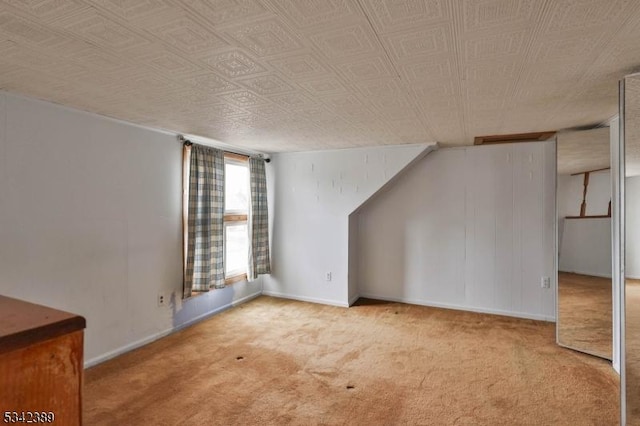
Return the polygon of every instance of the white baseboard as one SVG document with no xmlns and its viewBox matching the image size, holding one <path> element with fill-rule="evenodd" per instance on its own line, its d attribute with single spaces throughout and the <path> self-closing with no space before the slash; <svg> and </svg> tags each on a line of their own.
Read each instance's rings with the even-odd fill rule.
<svg viewBox="0 0 640 426">
<path fill-rule="evenodd" d="M 542 321 L 555 322 L 555 317 L 543 315 L 533 314 L 492 309 L 452 304 L 427 301 L 419 299 L 407 298 L 401 298 L 381 296 L 370 294 L 360 294 L 360 297 L 381 300 L 404 303 L 426 306 L 440 308 L 466 311 L 489 314 L 507 316 L 526 319 L 538 320 Z"/>
<path fill-rule="evenodd" d="M 352 306 L 360 297 L 359 293 L 358 295 L 356 295 L 351 298 L 350 298 L 348 302 L 349 306 Z"/>
<path fill-rule="evenodd" d="M 336 306 L 341 307 L 347 307 L 350 305 L 347 303 L 333 300 L 316 298 L 288 294 L 276 292 L 271 291 L 263 290 L 262 294 L 268 296 L 288 299 L 314 303 Z"/>
<path fill-rule="evenodd" d="M 98 356 L 85 361 L 84 366 L 85 369 L 96 365 L 135 349 L 139 348 L 168 335 L 176 332 L 228 309 L 249 301 L 260 296 L 262 292 L 258 292 L 236 300 L 193 318 L 184 323 L 153 334 Z"/>
</svg>

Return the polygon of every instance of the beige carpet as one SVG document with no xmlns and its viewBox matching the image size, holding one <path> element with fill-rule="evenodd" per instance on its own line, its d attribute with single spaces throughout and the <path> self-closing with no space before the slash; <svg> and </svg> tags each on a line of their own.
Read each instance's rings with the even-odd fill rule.
<svg viewBox="0 0 640 426">
<path fill-rule="evenodd" d="M 559 272 L 558 277 L 559 294 L 558 305 L 558 332 L 559 342 L 569 347 L 575 348 L 608 359 L 612 359 L 612 279 L 564 272 Z"/>
<path fill-rule="evenodd" d="M 618 418 L 618 378 L 608 362 L 555 345 L 555 325 L 551 323 L 392 303 L 369 303 L 347 309 L 265 297 L 260 298 L 86 371 L 84 396 L 85 424 L 92 425 L 615 425 Z"/>
</svg>

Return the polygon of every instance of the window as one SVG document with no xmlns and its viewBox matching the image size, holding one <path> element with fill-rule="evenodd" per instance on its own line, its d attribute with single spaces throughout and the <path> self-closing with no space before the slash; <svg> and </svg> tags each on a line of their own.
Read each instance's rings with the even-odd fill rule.
<svg viewBox="0 0 640 426">
<path fill-rule="evenodd" d="M 226 284 L 246 279 L 248 256 L 248 228 L 247 221 L 249 206 L 250 187 L 248 158 L 228 153 L 225 156 L 225 204 L 224 227 L 225 248 L 224 259 Z"/>
</svg>

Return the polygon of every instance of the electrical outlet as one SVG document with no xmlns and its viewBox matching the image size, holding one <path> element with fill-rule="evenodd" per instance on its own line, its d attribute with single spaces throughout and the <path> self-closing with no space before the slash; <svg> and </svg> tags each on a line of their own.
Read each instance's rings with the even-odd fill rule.
<svg viewBox="0 0 640 426">
<path fill-rule="evenodd" d="M 541 287 L 547 289 L 549 289 L 551 284 L 550 277 L 542 277 L 541 280 Z"/>
<path fill-rule="evenodd" d="M 329 282 L 330 281 L 332 280 L 332 272 L 326 272 L 325 280 Z"/>
<path fill-rule="evenodd" d="M 164 293 L 163 292 L 159 292 L 157 298 L 157 303 L 158 307 L 164 307 L 166 302 L 166 298 Z"/>
</svg>

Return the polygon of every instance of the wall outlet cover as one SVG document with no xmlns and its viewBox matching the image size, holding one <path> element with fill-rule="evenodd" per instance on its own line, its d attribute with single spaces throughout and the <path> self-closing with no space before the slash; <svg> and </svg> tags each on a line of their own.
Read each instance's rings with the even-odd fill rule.
<svg viewBox="0 0 640 426">
<path fill-rule="evenodd" d="M 542 277 L 541 280 L 541 287 L 549 290 L 551 282 L 550 277 Z"/>
</svg>

